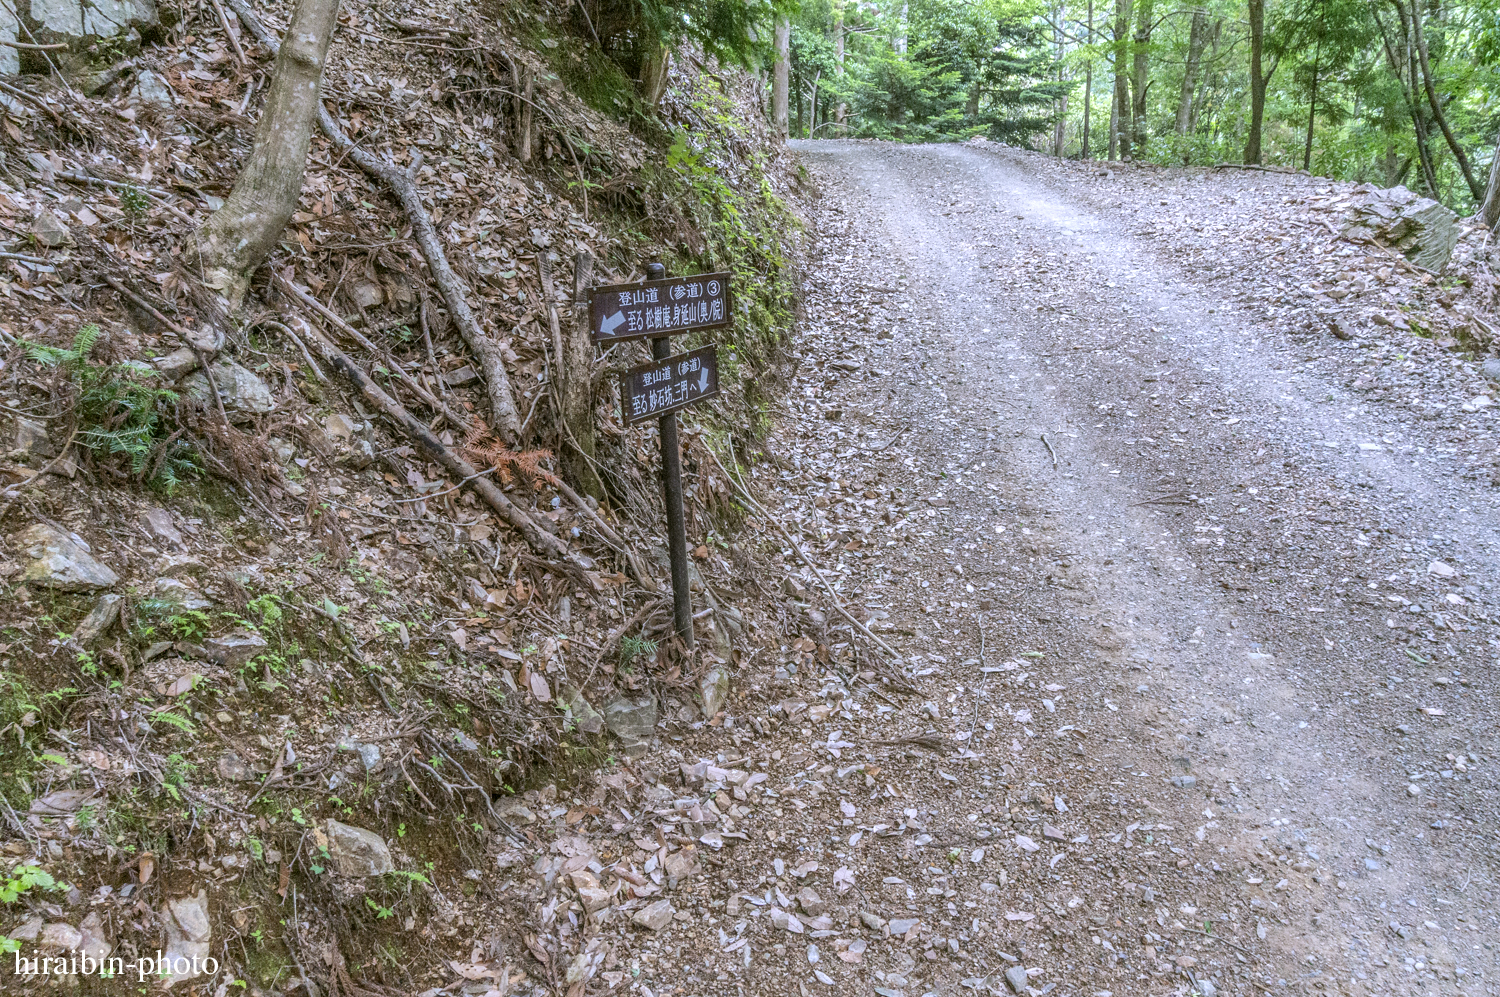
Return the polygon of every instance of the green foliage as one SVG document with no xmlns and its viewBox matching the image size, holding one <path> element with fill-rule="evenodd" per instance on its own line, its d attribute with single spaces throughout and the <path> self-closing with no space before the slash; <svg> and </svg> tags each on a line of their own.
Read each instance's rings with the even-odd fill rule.
<svg viewBox="0 0 1500 997">
<path fill-rule="evenodd" d="M 19 903 L 22 897 L 33 890 L 44 892 L 61 892 L 68 888 L 64 885 L 58 883 L 52 875 L 35 866 L 20 865 L 15 868 L 0 881 L 0 908 Z M 0 955 L 20 951 L 21 943 L 14 939 L 0 935 Z"/>
<path fill-rule="evenodd" d="M 676 211 L 679 257 L 672 265 L 672 272 L 728 271 L 733 275 L 736 344 L 752 368 L 765 369 L 779 358 L 790 324 L 796 291 L 791 280 L 791 264 L 784 247 L 798 223 L 772 187 L 761 156 L 730 154 L 731 145 L 742 149 L 747 142 L 743 127 L 735 118 L 733 105 L 721 92 L 707 88 L 693 103 L 694 117 L 704 124 L 698 131 L 676 130 L 663 164 L 650 164 L 642 170 L 654 199 L 659 199 Z M 746 384 L 748 397 L 755 385 Z"/>
<path fill-rule="evenodd" d="M 655 656 L 658 650 L 657 642 L 634 636 L 624 636 L 620 639 L 618 652 L 619 666 L 623 669 L 629 668 L 637 658 L 651 658 Z"/>
<path fill-rule="evenodd" d="M 119 189 L 118 194 L 122 209 L 130 221 L 137 222 L 144 218 L 149 208 L 150 202 L 149 196 L 142 190 L 132 185 L 127 185 Z"/>
<path fill-rule="evenodd" d="M 782 0 L 604 0 L 590 6 L 589 25 L 598 36 L 606 52 L 616 59 L 630 78 L 639 79 L 642 62 L 662 49 L 679 50 L 691 46 L 722 62 L 749 66 L 765 52 L 766 26 L 777 11 L 790 5 Z M 580 23 L 576 26 L 587 32 L 589 28 Z"/>
<path fill-rule="evenodd" d="M 1076 89 L 1075 83 L 1058 79 L 1057 53 L 1051 48 L 1041 16 L 1044 8 L 1031 0 L 919 0 L 883 13 L 846 3 L 805 3 L 793 28 L 791 52 L 794 134 L 825 136 L 842 134 L 912 141 L 952 140 L 982 133 L 1004 141 L 1022 143 L 1051 126 L 1059 110 L 1058 99 Z M 846 52 L 842 73 L 838 64 L 835 19 L 842 16 Z M 845 107 L 845 125 L 838 125 L 834 108 Z"/>
<path fill-rule="evenodd" d="M 212 626 L 212 620 L 207 613 L 199 610 L 188 609 L 176 602 L 164 599 L 148 598 L 140 601 L 136 607 L 137 623 L 133 633 L 138 639 L 149 641 L 165 634 L 179 640 L 194 640 L 208 633 Z"/>
<path fill-rule="evenodd" d="M 23 808 L 33 794 L 31 775 L 48 763 L 40 742 L 47 729 L 46 720 L 60 712 L 67 701 L 78 693 L 76 688 L 60 686 L 38 696 L 22 675 L 11 668 L 9 661 L 0 660 L 0 748 L 0 795 L 14 806 Z"/>
<path fill-rule="evenodd" d="M 101 333 L 97 325 L 86 325 L 79 330 L 67 348 L 26 343 L 26 356 L 40 366 L 58 369 L 65 375 L 70 404 L 78 427 L 77 440 L 99 460 L 114 460 L 125 464 L 133 476 L 170 492 L 180 484 L 184 476 L 197 473 L 197 466 L 192 448 L 180 438 L 172 411 L 178 403 L 177 393 L 162 385 L 156 372 L 138 363 L 101 364 L 90 359 Z"/>
<path fill-rule="evenodd" d="M 161 707 L 151 712 L 151 720 L 165 723 L 188 735 L 196 732 L 196 726 L 190 719 L 175 712 L 172 707 Z"/>
</svg>

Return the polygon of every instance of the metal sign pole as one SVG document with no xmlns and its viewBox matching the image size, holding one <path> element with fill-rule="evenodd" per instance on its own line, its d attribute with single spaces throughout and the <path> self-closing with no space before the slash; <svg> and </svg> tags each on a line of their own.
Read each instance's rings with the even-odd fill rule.
<svg viewBox="0 0 1500 997">
<path fill-rule="evenodd" d="M 694 649 L 695 639 L 689 579 L 689 568 L 685 523 L 679 443 L 675 413 L 669 412 L 659 418 L 662 462 L 662 475 L 668 532 L 669 551 L 674 601 L 674 616 L 677 633 L 689 650 Z M 671 356 L 670 338 L 664 336 L 652 339 L 652 356 L 659 361 Z M 646 266 L 648 280 L 665 279 L 665 267 L 658 262 Z"/>
</svg>

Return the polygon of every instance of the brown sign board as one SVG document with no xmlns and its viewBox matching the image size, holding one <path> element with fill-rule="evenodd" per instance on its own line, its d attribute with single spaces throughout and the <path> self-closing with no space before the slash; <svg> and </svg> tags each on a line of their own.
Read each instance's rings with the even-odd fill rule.
<svg viewBox="0 0 1500 997">
<path fill-rule="evenodd" d="M 621 377 L 622 410 L 626 424 L 660 416 L 717 395 L 719 391 L 716 345 L 710 345 L 686 353 L 668 357 L 632 368 Z"/>
<path fill-rule="evenodd" d="M 640 338 L 655 338 L 696 329 L 730 325 L 730 274 L 712 273 L 618 285 L 590 288 L 590 329 L 596 344 Z"/>
</svg>

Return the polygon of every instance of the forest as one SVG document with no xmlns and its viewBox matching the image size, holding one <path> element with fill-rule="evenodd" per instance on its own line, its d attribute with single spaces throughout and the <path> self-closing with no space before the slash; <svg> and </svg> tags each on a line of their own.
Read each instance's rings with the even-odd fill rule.
<svg viewBox="0 0 1500 997">
<path fill-rule="evenodd" d="M 881 5 L 830 0 L 806 0 L 791 19 L 789 133 L 795 137 L 868 137 L 915 141 L 946 141 L 979 135 L 1076 159 L 1142 160 L 1163 164 L 1248 164 L 1288 168 L 1385 187 L 1403 185 L 1464 212 L 1484 200 L 1500 119 L 1496 57 L 1500 47 L 1500 8 L 1491 2 L 1419 3 L 1414 0 L 1267 0 L 1181 4 L 1152 0 L 917 0 Z"/>
</svg>

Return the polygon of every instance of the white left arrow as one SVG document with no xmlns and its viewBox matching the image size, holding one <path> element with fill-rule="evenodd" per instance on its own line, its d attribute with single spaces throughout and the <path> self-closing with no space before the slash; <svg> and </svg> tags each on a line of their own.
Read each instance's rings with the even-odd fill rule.
<svg viewBox="0 0 1500 997">
<path fill-rule="evenodd" d="M 617 312 L 604 318 L 601 324 L 601 333 L 606 336 L 612 335 L 615 329 L 616 329 L 625 322 L 625 317 L 622 312 Z"/>
</svg>

